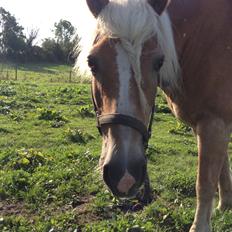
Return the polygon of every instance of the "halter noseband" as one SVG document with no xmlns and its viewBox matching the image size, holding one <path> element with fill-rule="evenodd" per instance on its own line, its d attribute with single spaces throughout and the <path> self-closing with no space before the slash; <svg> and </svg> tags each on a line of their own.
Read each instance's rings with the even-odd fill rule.
<svg viewBox="0 0 232 232">
<path fill-rule="evenodd" d="M 113 114 L 100 115 L 97 108 L 93 95 L 93 91 L 91 89 L 92 95 L 92 101 L 94 106 L 94 110 L 96 115 L 97 123 L 97 127 L 100 134 L 102 135 L 102 127 L 103 125 L 116 124 L 127 126 L 136 130 L 142 135 L 144 147 L 146 149 L 148 145 L 148 142 L 151 136 L 152 129 L 152 125 L 155 111 L 155 105 L 153 105 L 149 123 L 148 127 L 142 122 L 136 118 L 131 116 L 117 113 Z"/>
</svg>

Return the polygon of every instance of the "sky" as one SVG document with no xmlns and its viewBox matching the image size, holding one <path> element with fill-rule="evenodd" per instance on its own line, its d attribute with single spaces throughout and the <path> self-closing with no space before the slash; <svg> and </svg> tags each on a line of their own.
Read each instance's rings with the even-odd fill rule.
<svg viewBox="0 0 232 232">
<path fill-rule="evenodd" d="M 77 29 L 77 33 L 82 37 L 88 34 L 94 24 L 94 19 L 89 11 L 85 0 L 28 0 L 0 0 L 0 7 L 2 7 L 16 17 L 17 21 L 24 27 L 26 35 L 31 29 L 39 29 L 37 43 L 41 43 L 42 39 L 53 36 L 52 30 L 54 27 L 54 23 L 59 21 L 60 19 L 64 19 L 70 21 Z"/>
</svg>

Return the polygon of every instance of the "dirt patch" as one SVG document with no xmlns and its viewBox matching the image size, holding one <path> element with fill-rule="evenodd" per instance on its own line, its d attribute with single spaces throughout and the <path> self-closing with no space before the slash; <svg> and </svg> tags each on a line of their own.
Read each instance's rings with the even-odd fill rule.
<svg viewBox="0 0 232 232">
<path fill-rule="evenodd" d="M 73 207 L 73 212 L 75 213 L 76 217 L 75 217 L 77 221 L 78 225 L 84 225 L 87 223 L 96 221 L 100 219 L 100 216 L 93 212 L 90 207 L 89 205 L 90 203 L 94 198 L 93 196 L 89 196 L 87 197 L 83 197 L 79 199 L 79 204 L 75 205 L 75 207 Z"/>
<path fill-rule="evenodd" d="M 78 232 L 82 231 L 86 224 L 97 221 L 102 219 L 102 217 L 100 216 L 95 212 L 91 209 L 90 204 L 94 197 L 92 196 L 89 196 L 85 197 L 78 197 L 73 200 L 74 201 L 69 204 L 63 205 L 59 207 L 53 204 L 50 204 L 48 208 L 47 205 L 42 206 L 45 210 L 46 206 L 49 210 L 46 210 L 45 216 L 49 217 L 53 217 L 54 215 L 58 215 L 62 214 L 66 212 L 72 212 L 74 216 L 74 220 L 73 223 L 74 223 L 78 226 L 77 230 Z M 0 201 L 0 224 L 2 219 L 12 216 L 22 216 L 26 218 L 28 218 L 29 223 L 34 223 L 36 212 L 34 211 L 30 211 L 30 205 L 25 205 L 24 202 L 15 202 L 4 200 L 5 201 Z"/>
<path fill-rule="evenodd" d="M 27 215 L 28 213 L 28 211 L 23 203 L 24 202 L 16 202 L 4 201 L 0 201 L 0 216 L 4 216 L 21 215 Z"/>
</svg>

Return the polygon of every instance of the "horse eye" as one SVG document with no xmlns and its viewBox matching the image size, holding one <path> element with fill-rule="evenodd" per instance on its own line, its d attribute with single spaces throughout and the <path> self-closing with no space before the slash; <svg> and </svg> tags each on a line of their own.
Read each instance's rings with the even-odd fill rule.
<svg viewBox="0 0 232 232">
<path fill-rule="evenodd" d="M 159 55 L 159 56 L 155 58 L 154 64 L 153 67 L 156 72 L 159 72 L 162 66 L 163 66 L 164 60 L 164 56 L 163 55 Z"/>
<path fill-rule="evenodd" d="M 97 61 L 96 57 L 95 57 L 91 55 L 89 56 L 88 56 L 87 60 L 89 68 L 90 66 L 91 71 L 93 74 L 94 75 L 97 73 L 98 69 Z"/>
</svg>

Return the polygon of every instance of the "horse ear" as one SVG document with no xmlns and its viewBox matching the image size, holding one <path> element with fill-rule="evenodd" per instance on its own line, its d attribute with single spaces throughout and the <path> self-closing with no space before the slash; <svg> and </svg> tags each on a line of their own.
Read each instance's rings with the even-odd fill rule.
<svg viewBox="0 0 232 232">
<path fill-rule="evenodd" d="M 168 6 L 170 4 L 171 0 L 148 0 L 148 2 L 156 12 L 157 14 L 161 15 L 165 10 Z"/>
<path fill-rule="evenodd" d="M 97 18 L 100 13 L 105 6 L 109 3 L 109 0 L 86 0 L 88 6 L 93 15 Z"/>
</svg>

